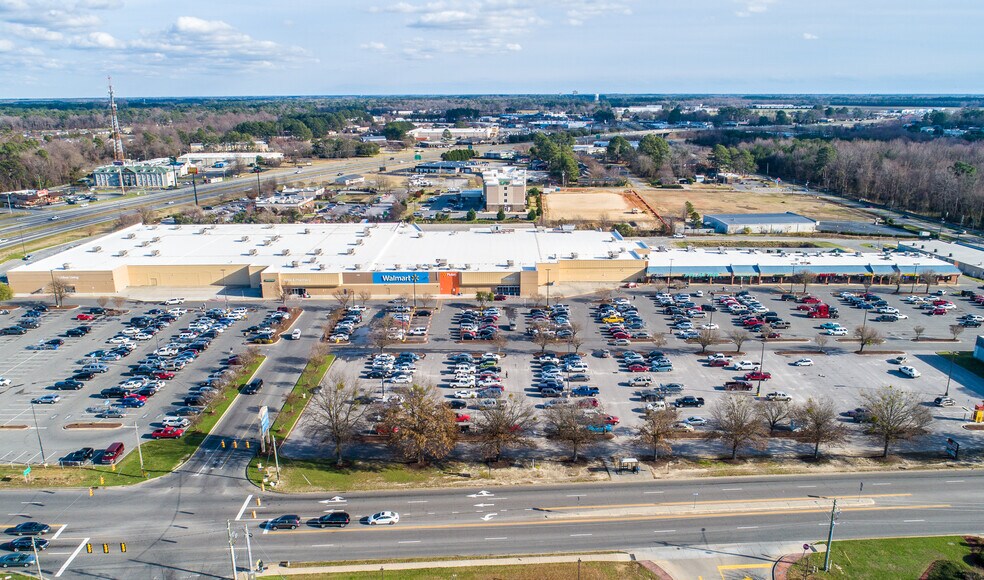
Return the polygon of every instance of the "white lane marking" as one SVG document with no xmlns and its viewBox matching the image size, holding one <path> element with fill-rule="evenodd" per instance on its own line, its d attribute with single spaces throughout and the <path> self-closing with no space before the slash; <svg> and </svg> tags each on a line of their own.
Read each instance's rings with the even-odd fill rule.
<svg viewBox="0 0 984 580">
<path fill-rule="evenodd" d="M 903 520 L 904 523 L 918 523 L 925 522 L 925 520 L 923 519 L 914 519 L 912 520 Z"/>
<path fill-rule="evenodd" d="M 421 541 L 419 540 L 407 540 L 405 541 L 398 541 L 398 544 L 410 544 L 421 543 Z"/>
<path fill-rule="evenodd" d="M 57 532 L 49 539 L 54 540 L 55 540 L 60 536 L 67 526 L 67 524 L 61 526 Z"/>
<path fill-rule="evenodd" d="M 586 495 L 584 494 L 569 494 L 571 495 L 566 495 L 566 497 L 583 497 Z"/>
<path fill-rule="evenodd" d="M 944 482 L 947 483 L 963 483 L 966 481 L 962 480 L 948 480 Z"/>
<path fill-rule="evenodd" d="M 506 537 L 488 537 L 484 539 L 488 541 L 491 540 L 505 540 L 508 538 Z"/>
<path fill-rule="evenodd" d="M 657 530 L 652 533 L 672 533 L 676 532 L 676 530 Z"/>
<path fill-rule="evenodd" d="M 251 494 L 247 496 L 244 502 L 235 519 L 235 521 L 239 521 L 241 518 L 250 501 L 252 501 L 253 495 Z"/>
<path fill-rule="evenodd" d="M 892 484 L 888 482 L 883 482 L 881 483 L 873 483 L 870 485 L 877 486 L 887 486 Z"/>
<path fill-rule="evenodd" d="M 498 515 L 499 514 L 492 512 L 494 513 L 489 513 L 484 515 L 481 519 L 484 521 L 489 521 L 494 517 Z"/>
<path fill-rule="evenodd" d="M 740 491 L 743 489 L 741 488 L 722 488 L 721 492 L 722 491 Z"/>
<path fill-rule="evenodd" d="M 86 536 L 80 543 L 71 555 L 56 573 L 54 577 L 60 577 L 65 571 L 71 563 L 78 555 L 88 542 L 90 538 Z"/>
<path fill-rule="evenodd" d="M 741 529 L 756 529 L 759 527 L 757 526 L 739 526 L 735 529 L 743 530 Z"/>
<path fill-rule="evenodd" d="M 592 536 L 592 534 L 588 533 L 584 533 L 582 534 L 570 534 L 570 537 L 579 537 Z"/>
<path fill-rule="evenodd" d="M 644 492 L 644 494 L 662 494 L 665 492 L 663 491 L 646 491 L 648 492 Z"/>
<path fill-rule="evenodd" d="M 265 526 L 264 526 L 262 534 L 265 535 L 269 533 L 269 527 Z"/>
<path fill-rule="evenodd" d="M 797 488 L 815 488 L 818 486 L 812 485 L 798 485 Z"/>
<path fill-rule="evenodd" d="M 411 504 L 428 503 L 427 500 L 415 500 L 411 501 L 406 502 L 409 504 Z"/>
<path fill-rule="evenodd" d="M 333 544 L 320 544 L 316 545 L 312 545 L 311 547 L 315 548 L 326 547 L 332 547 L 335 545 Z"/>
</svg>

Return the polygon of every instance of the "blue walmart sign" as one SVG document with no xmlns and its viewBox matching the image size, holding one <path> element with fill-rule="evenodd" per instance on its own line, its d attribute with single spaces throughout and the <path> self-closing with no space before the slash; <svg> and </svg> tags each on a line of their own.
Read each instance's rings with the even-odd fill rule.
<svg viewBox="0 0 984 580">
<path fill-rule="evenodd" d="M 432 273 L 428 272 L 403 272 L 381 273 L 377 272 L 373 273 L 372 284 L 398 284 L 429 283 L 432 281 Z"/>
</svg>

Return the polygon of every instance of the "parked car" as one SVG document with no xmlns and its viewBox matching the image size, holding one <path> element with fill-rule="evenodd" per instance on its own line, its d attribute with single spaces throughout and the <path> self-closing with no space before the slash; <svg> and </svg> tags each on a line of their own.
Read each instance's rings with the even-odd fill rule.
<svg viewBox="0 0 984 580">
<path fill-rule="evenodd" d="M 767 394 L 766 396 L 767 400 L 778 401 L 790 401 L 791 397 L 787 393 L 780 391 L 775 391 Z"/>
<path fill-rule="evenodd" d="M 902 374 L 911 378 L 917 378 L 921 376 L 921 374 L 918 370 L 913 367 L 909 366 L 902 366 L 898 368 Z"/>
<path fill-rule="evenodd" d="M 705 403 L 704 398 L 700 397 L 690 396 L 686 396 L 675 399 L 674 404 L 677 407 L 702 407 Z"/>
</svg>

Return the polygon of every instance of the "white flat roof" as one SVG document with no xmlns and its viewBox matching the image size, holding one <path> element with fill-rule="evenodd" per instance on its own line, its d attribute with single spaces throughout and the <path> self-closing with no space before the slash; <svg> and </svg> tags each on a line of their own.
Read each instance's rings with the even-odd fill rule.
<svg viewBox="0 0 984 580">
<path fill-rule="evenodd" d="M 490 228 L 423 230 L 413 226 L 389 223 L 373 224 L 347 224 L 275 225 L 238 224 L 209 226 L 187 225 L 136 225 L 82 244 L 53 256 L 20 266 L 19 271 L 39 271 L 60 270 L 65 262 L 71 270 L 107 270 L 126 265 L 244 265 L 266 266 L 269 271 L 320 271 L 319 264 L 325 264 L 325 272 L 407 270 L 424 263 L 436 269 L 437 260 L 445 260 L 451 269 L 478 271 L 512 271 L 533 267 L 536 263 L 570 259 L 575 253 L 579 259 L 609 259 L 608 251 L 616 252 L 615 259 L 642 259 L 630 252 L 639 246 L 610 233 L 590 230 L 566 232 L 529 228 L 507 229 L 495 234 Z"/>
</svg>

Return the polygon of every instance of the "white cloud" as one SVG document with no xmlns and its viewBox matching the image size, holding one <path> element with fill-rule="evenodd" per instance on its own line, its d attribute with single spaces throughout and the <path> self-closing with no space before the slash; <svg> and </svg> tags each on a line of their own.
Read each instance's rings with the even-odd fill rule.
<svg viewBox="0 0 984 580">
<path fill-rule="evenodd" d="M 10 22 L 7 26 L 7 31 L 11 34 L 27 40 L 46 42 L 62 42 L 65 36 L 60 32 L 39 26 L 29 26 Z"/>
<path fill-rule="evenodd" d="M 83 48 L 121 49 L 126 47 L 125 43 L 117 39 L 110 34 L 105 32 L 94 32 L 72 39 L 72 45 Z"/>
<path fill-rule="evenodd" d="M 360 45 L 360 48 L 367 50 L 372 50 L 381 52 L 386 50 L 387 47 L 384 43 L 376 41 L 371 41 Z"/>
<path fill-rule="evenodd" d="M 627 16 L 632 14 L 632 10 L 625 1 L 618 1 L 604 2 L 588 0 L 570 0 L 563 5 L 567 7 L 566 14 L 568 23 L 573 26 L 581 26 L 587 21 L 599 17 L 609 15 L 618 15 Z"/>
<path fill-rule="evenodd" d="M 12 51 L 15 47 L 14 43 L 7 39 L 0 39 L 0 52 L 7 52 Z"/>
<path fill-rule="evenodd" d="M 742 5 L 742 8 L 735 13 L 740 17 L 749 17 L 755 14 L 766 12 L 770 5 L 776 4 L 779 0 L 732 0 L 735 2 Z"/>
<path fill-rule="evenodd" d="M 812 33 L 804 32 L 801 37 L 805 40 L 811 41 L 814 40 L 818 40 L 819 38 L 820 37 Z"/>
</svg>

